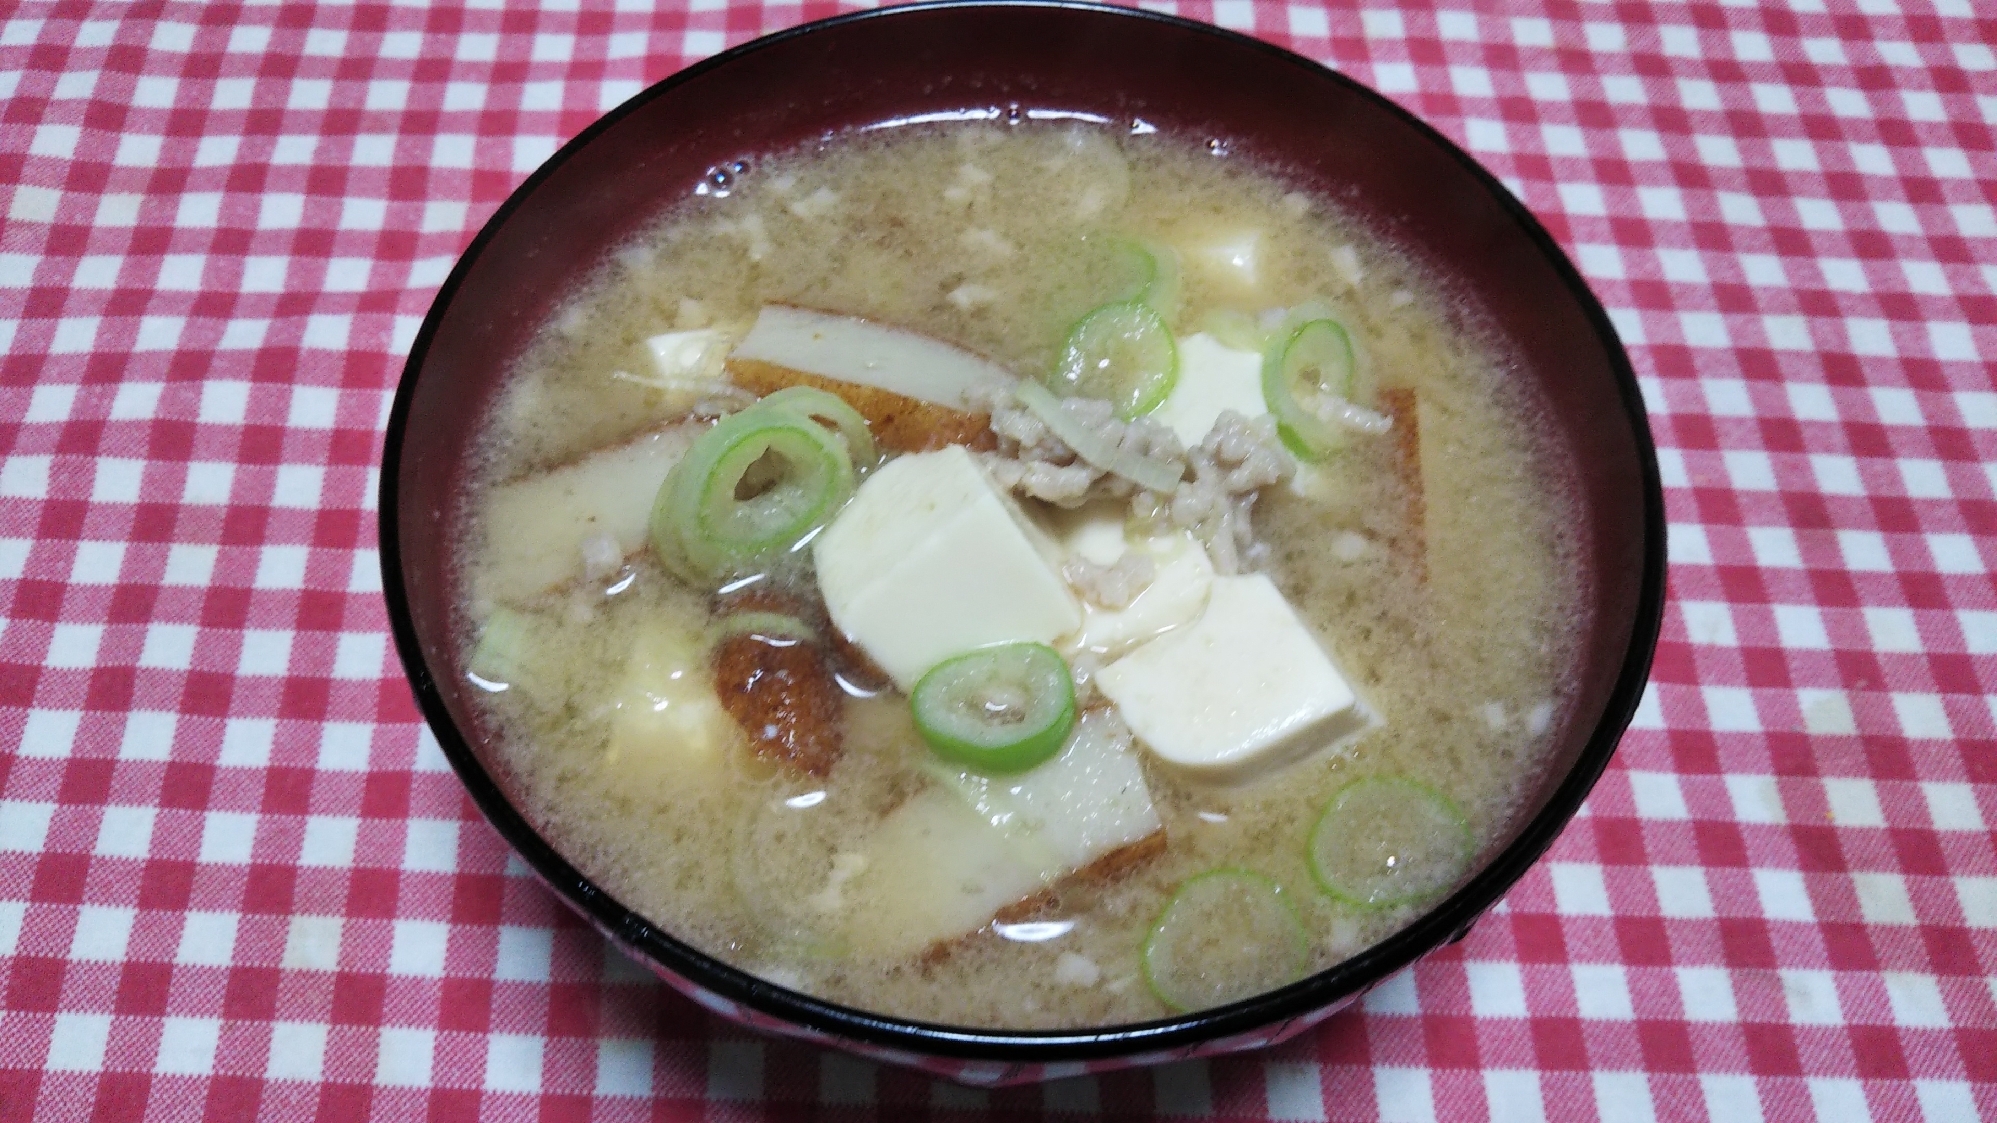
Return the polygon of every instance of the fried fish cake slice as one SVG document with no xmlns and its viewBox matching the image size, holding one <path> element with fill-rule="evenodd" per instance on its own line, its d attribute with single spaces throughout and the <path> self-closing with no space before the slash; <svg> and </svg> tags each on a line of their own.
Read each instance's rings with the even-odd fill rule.
<svg viewBox="0 0 1997 1123">
<path fill-rule="evenodd" d="M 899 452 L 932 451 L 956 444 L 981 451 L 997 446 L 985 415 L 961 411 L 881 389 L 806 372 L 760 360 L 732 358 L 725 364 L 730 382 L 761 397 L 792 386 L 807 386 L 838 395 L 864 417 L 880 447 Z"/>
</svg>

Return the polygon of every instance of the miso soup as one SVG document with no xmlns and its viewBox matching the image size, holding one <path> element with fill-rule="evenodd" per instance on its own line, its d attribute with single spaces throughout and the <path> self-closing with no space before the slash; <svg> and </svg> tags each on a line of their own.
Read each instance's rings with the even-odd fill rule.
<svg viewBox="0 0 1997 1123">
<path fill-rule="evenodd" d="M 1572 535 L 1571 469 L 1541 435 L 1540 406 L 1451 286 L 1324 198 L 1193 139 L 1088 125 L 976 122 L 856 133 L 727 168 L 600 267 L 540 335 L 489 418 L 459 543 L 463 648 L 526 813 L 573 863 L 626 905 L 712 955 L 801 992 L 901 1017 L 978 1027 L 1084 1027 L 1146 1020 L 1241 999 L 1338 963 L 1401 927 L 1467 877 L 1512 823 L 1562 711 L 1588 596 Z"/>
</svg>

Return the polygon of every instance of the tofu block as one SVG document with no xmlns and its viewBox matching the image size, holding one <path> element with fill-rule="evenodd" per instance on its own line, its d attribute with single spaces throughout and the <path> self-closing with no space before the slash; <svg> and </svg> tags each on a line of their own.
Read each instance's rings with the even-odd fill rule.
<svg viewBox="0 0 1997 1123">
<path fill-rule="evenodd" d="M 1329 744 L 1368 725 L 1372 718 L 1352 688 L 1266 575 L 1213 578 L 1207 608 L 1198 621 L 1143 645 L 1096 674 L 1096 685 L 1116 706 L 1138 739 L 1163 761 L 1217 780 L 1245 780 Z"/>
<path fill-rule="evenodd" d="M 1150 555 L 1156 571 L 1151 584 L 1123 609 L 1110 609 L 1082 600 L 1083 622 L 1080 631 L 1063 646 L 1067 652 L 1083 651 L 1112 656 L 1198 618 L 1206 605 L 1215 569 L 1201 544 L 1187 531 L 1133 539 L 1126 532 L 1127 503 L 1098 501 L 1071 512 L 1056 513 L 1056 541 L 1067 554 L 1103 566 L 1114 565 L 1133 549 Z"/>
<path fill-rule="evenodd" d="M 1097 500 L 1073 509 L 1052 508 L 1046 515 L 1055 540 L 1064 553 L 1104 567 L 1116 564 L 1131 546 L 1126 529 L 1130 505 L 1120 500 Z"/>
<path fill-rule="evenodd" d="M 1180 244 L 1184 259 L 1211 282 L 1241 296 L 1256 294 L 1260 289 L 1263 231 L 1258 228 L 1224 228 L 1201 232 Z"/>
<path fill-rule="evenodd" d="M 712 378 L 719 372 L 726 349 L 728 334 L 720 328 L 666 332 L 647 339 L 646 344 L 659 375 L 664 379 L 676 381 Z"/>
<path fill-rule="evenodd" d="M 719 701 L 705 649 L 698 635 L 679 633 L 668 625 L 658 625 L 641 636 L 632 648 L 611 701 L 610 732 L 604 763 L 624 770 L 634 782 L 642 778 L 668 788 L 709 787 L 724 777 L 727 749 L 740 738 L 734 723 Z"/>
<path fill-rule="evenodd" d="M 705 426 L 681 425 L 651 433 L 553 470 L 495 487 L 488 494 L 482 516 L 486 565 L 482 568 L 480 594 L 493 599 L 518 603 L 579 578 L 583 571 L 583 542 L 600 535 L 609 535 L 626 557 L 645 548 L 647 526 L 653 502 L 668 473 L 679 461 Z"/>
<path fill-rule="evenodd" d="M 1197 333 L 1178 342 L 1180 367 L 1176 386 L 1150 417 L 1171 428 L 1188 448 L 1202 441 L 1222 411 L 1233 410 L 1249 418 L 1268 413 L 1261 387 L 1262 356 L 1255 352 L 1227 347 L 1207 333 Z"/>
<path fill-rule="evenodd" d="M 1115 655 L 1198 619 L 1207 605 L 1215 570 L 1203 547 L 1190 533 L 1182 532 L 1148 539 L 1135 547 L 1151 554 L 1157 571 L 1151 584 L 1126 607 L 1113 610 L 1084 602 L 1084 622 L 1071 647 L 1107 655 Z"/>
<path fill-rule="evenodd" d="M 954 446 L 933 452 L 910 454 L 892 460 L 866 479 L 848 506 L 812 543 L 820 588 L 832 621 L 905 691 L 936 663 L 979 647 L 1006 642 L 1055 642 L 1081 625 L 1081 606 L 1058 573 L 1058 550 L 999 490 L 968 451 Z"/>
<path fill-rule="evenodd" d="M 1020 776 L 995 778 L 939 766 L 932 777 L 937 781 L 890 813 L 867 844 L 865 865 L 841 895 L 850 910 L 850 938 L 856 947 L 882 956 L 914 955 L 982 927 L 1005 909 L 1121 850 L 1157 835 L 1162 829 L 1137 758 L 1114 723 L 1101 715 L 1084 715 L 1060 755 Z"/>
<path fill-rule="evenodd" d="M 979 388 L 1007 389 L 1016 381 L 1009 373 L 980 356 L 926 336 L 864 320 L 778 305 L 764 306 L 750 331 L 732 351 L 729 358 L 755 360 L 887 391 L 958 410 L 968 409 L 970 392 Z"/>
</svg>

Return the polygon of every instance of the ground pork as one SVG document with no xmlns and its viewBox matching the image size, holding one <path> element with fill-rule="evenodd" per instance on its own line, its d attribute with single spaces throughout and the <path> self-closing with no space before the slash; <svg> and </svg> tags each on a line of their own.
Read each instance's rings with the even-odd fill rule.
<svg viewBox="0 0 1997 1123">
<path fill-rule="evenodd" d="M 1156 563 L 1148 553 L 1138 550 L 1131 550 L 1124 553 L 1113 565 L 1103 565 L 1078 556 L 1070 559 L 1062 566 L 1062 575 L 1076 592 L 1092 604 L 1112 610 L 1126 608 L 1150 585 L 1156 574 Z"/>
<path fill-rule="evenodd" d="M 1189 529 L 1205 546 L 1217 572 L 1231 575 L 1256 569 L 1266 562 L 1269 549 L 1254 536 L 1250 517 L 1259 490 L 1291 478 L 1296 464 L 1280 444 L 1273 419 L 1223 412 L 1201 443 L 1187 450 L 1170 429 L 1146 419 L 1117 420 L 1107 402 L 1081 398 L 1063 399 L 1060 408 L 1108 444 L 1178 471 L 1179 481 L 1170 492 L 1153 491 L 1084 460 L 1007 391 L 988 393 L 975 407 L 989 410 L 998 448 L 984 455 L 986 466 L 998 483 L 1014 493 L 1070 509 L 1095 499 L 1128 499 L 1133 517 L 1143 525 Z M 1098 567 L 1068 578 L 1093 600 L 1109 608 L 1117 598 L 1134 598 L 1151 579 L 1133 572 L 1111 573 L 1116 567 Z"/>
</svg>

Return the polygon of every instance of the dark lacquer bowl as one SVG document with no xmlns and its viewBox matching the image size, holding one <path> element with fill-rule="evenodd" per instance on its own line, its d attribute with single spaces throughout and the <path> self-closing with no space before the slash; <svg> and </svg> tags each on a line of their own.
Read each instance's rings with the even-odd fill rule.
<svg viewBox="0 0 1997 1123">
<path fill-rule="evenodd" d="M 1545 230 L 1494 178 L 1448 140 L 1381 96 L 1308 60 L 1238 34 L 1154 14 L 1071 3 L 933 4 L 843 16 L 762 38 L 663 80 L 605 116 L 549 159 L 494 214 L 447 279 L 416 340 L 388 423 L 380 504 L 385 591 L 398 647 L 424 715 L 480 808 L 552 888 L 622 948 L 709 1009 L 765 1029 L 794 1034 L 977 1083 L 1006 1083 L 1266 1045 L 1303 1030 L 1470 927 L 1551 844 L 1603 770 L 1638 701 L 1657 636 L 1664 585 L 1664 517 L 1655 456 L 1635 378 L 1603 310 Z M 1146 1023 L 1061 1032 L 977 1030 L 916 1023 L 828 1003 L 752 977 L 689 947 L 611 898 L 555 851 L 517 809 L 453 646 L 455 569 L 448 549 L 476 427 L 506 372 L 554 307 L 608 251 L 636 234 L 711 172 L 731 161 L 863 125 L 994 106 L 1081 112 L 1224 142 L 1234 154 L 1271 164 L 1355 212 L 1455 287 L 1519 358 L 1518 376 L 1538 384 L 1581 477 L 1584 561 L 1595 593 L 1572 708 L 1526 811 L 1488 866 L 1404 930 L 1345 963 L 1277 991 L 1223 1008 Z"/>
</svg>

